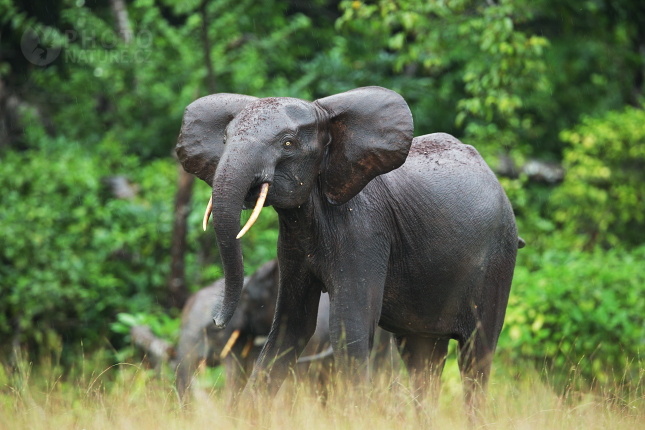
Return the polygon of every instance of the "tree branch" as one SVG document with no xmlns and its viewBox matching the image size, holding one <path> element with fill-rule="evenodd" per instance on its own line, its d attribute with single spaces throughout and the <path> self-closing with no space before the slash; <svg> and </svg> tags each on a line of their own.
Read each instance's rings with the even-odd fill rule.
<svg viewBox="0 0 645 430">
<path fill-rule="evenodd" d="M 130 44 L 132 40 L 133 36 L 129 21 L 127 9 L 124 0 L 110 0 L 111 5 L 113 12 L 115 16 L 115 22 L 118 34 L 119 34 L 126 44 Z"/>
<path fill-rule="evenodd" d="M 200 10 L 202 17 L 202 38 L 204 54 L 204 59 L 206 64 L 207 72 L 207 81 L 208 89 L 210 94 L 214 94 L 216 91 L 216 83 L 215 76 L 212 64 L 211 55 L 211 48 L 208 36 L 208 27 L 207 4 L 206 0 L 201 3 Z"/>
</svg>

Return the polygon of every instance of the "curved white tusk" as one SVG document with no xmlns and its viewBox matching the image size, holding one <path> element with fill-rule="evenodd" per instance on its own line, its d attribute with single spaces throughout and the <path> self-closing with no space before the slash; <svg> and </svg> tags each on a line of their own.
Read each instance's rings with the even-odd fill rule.
<svg viewBox="0 0 645 430">
<path fill-rule="evenodd" d="M 262 183 L 261 190 L 256 205 L 249 219 L 245 225 L 235 238 L 240 239 L 251 227 L 257 219 L 263 207 L 268 191 L 269 183 Z"/>
<path fill-rule="evenodd" d="M 205 212 L 203 220 L 203 230 L 206 231 L 208 222 L 212 209 L 212 194 L 211 196 Z"/>
</svg>

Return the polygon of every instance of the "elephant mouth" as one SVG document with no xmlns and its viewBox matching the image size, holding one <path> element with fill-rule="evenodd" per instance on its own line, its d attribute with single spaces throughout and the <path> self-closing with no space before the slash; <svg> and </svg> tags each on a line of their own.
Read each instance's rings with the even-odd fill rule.
<svg viewBox="0 0 645 430">
<path fill-rule="evenodd" d="M 254 208 L 261 191 L 261 184 L 250 188 L 245 197 L 244 198 L 243 208 L 246 209 L 250 209 Z"/>
<path fill-rule="evenodd" d="M 255 208 L 259 197 L 261 193 L 262 184 L 255 186 L 250 188 L 245 197 L 243 202 L 242 209 L 246 210 Z M 263 207 L 271 206 L 270 199 L 271 201 L 271 190 L 269 190 L 267 197 L 263 205 Z"/>
</svg>

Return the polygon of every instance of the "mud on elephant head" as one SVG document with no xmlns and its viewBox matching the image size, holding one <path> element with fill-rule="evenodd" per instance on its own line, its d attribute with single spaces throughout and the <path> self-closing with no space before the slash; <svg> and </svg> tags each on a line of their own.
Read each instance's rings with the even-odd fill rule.
<svg viewBox="0 0 645 430">
<path fill-rule="evenodd" d="M 189 105 L 185 112 L 176 150 L 185 170 L 197 176 L 214 188 L 204 222 L 205 226 L 212 205 L 214 225 L 226 280 L 226 291 L 222 306 L 213 318 L 219 327 L 225 326 L 233 316 L 242 290 L 244 275 L 241 245 L 238 239 L 251 225 L 263 205 L 272 205 L 277 208 L 295 208 L 305 203 L 314 189 L 319 190 L 330 204 L 343 204 L 359 193 L 374 177 L 400 167 L 407 157 L 413 134 L 412 116 L 404 99 L 396 92 L 378 87 L 364 87 L 311 102 L 293 98 L 258 98 L 233 94 L 216 94 L 201 98 Z M 238 234 L 241 210 L 257 206 L 246 227 Z"/>
</svg>

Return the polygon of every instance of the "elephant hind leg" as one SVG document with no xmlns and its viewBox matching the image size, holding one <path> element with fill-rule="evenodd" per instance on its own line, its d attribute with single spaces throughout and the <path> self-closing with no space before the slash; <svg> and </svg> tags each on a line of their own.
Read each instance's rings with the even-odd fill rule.
<svg viewBox="0 0 645 430">
<path fill-rule="evenodd" d="M 480 323 L 469 337 L 463 336 L 458 339 L 459 352 L 458 360 L 462 381 L 466 411 L 471 421 L 475 420 L 477 414 L 482 411 L 484 404 L 491 368 L 492 360 L 497 341 L 497 336 L 487 335 Z"/>
<path fill-rule="evenodd" d="M 423 337 L 412 334 L 406 334 L 408 335 L 396 336 L 396 340 L 399 351 L 409 374 L 413 395 L 416 401 L 417 405 L 421 405 L 427 395 L 430 394 L 433 408 L 437 407 L 440 388 L 440 381 L 448 350 L 449 339 L 445 338 L 437 338 Z"/>
<path fill-rule="evenodd" d="M 515 263 L 515 250 L 511 249 L 500 253 L 493 253 L 485 273 L 479 277 L 472 280 L 473 289 L 481 291 L 470 303 L 464 306 L 465 313 L 459 318 L 463 323 L 457 338 L 459 346 L 459 353 L 458 360 L 464 391 L 464 399 L 467 412 L 472 422 L 484 408 L 488 383 L 493 359 L 500 333 L 502 329 L 512 281 Z M 510 236 L 515 237 L 515 232 Z"/>
</svg>

